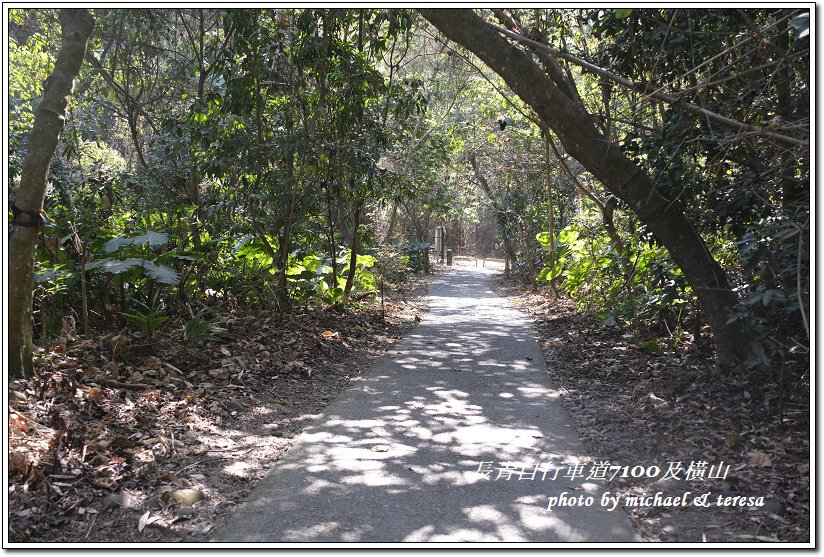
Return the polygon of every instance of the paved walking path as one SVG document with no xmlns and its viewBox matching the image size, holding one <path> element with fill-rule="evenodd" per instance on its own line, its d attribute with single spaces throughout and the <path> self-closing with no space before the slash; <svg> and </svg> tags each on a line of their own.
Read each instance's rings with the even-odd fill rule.
<svg viewBox="0 0 824 557">
<path fill-rule="evenodd" d="M 222 528 L 217 531 L 212 542 L 632 542 L 633 529 L 620 507 L 611 513 L 600 505 L 603 481 L 565 478 L 570 466 L 587 458 L 549 381 L 531 323 L 513 305 L 491 293 L 487 281 L 490 270 L 462 264 L 451 273 L 432 281 L 430 308 L 422 323 L 363 375 L 362 379 L 332 402 Z M 593 497 L 592 507 L 558 507 L 547 513 L 548 497 L 558 497 L 565 491 L 569 498 Z M 520 464 L 516 474 L 498 477 L 507 462 Z M 556 479 L 541 479 L 545 468 L 561 470 Z M 535 465 L 540 465 L 535 479 L 529 479 Z M 528 473 L 520 479 L 522 464 Z"/>
</svg>

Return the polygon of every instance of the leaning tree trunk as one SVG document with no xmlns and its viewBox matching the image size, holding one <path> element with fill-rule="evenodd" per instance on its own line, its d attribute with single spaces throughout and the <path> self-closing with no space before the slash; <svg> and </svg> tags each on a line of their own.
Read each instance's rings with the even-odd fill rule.
<svg viewBox="0 0 824 557">
<path fill-rule="evenodd" d="M 646 173 L 596 129 L 592 117 L 580 101 L 564 94 L 561 86 L 542 70 L 530 55 L 500 36 L 496 30 L 469 9 L 419 9 L 420 13 L 451 40 L 465 47 L 476 55 L 504 79 L 512 90 L 525 102 L 532 107 L 543 122 L 555 132 L 569 154 L 574 157 L 610 191 L 629 205 L 639 218 L 666 248 L 695 292 L 705 316 L 714 333 L 717 360 L 723 364 L 734 364 L 758 356 L 760 346 L 748 338 L 740 322 L 727 323 L 730 313 L 737 300 L 730 287 L 725 273 L 709 252 L 703 240 L 675 202 L 664 197 Z"/>
<path fill-rule="evenodd" d="M 16 208 L 14 231 L 9 239 L 8 252 L 9 278 L 9 306 L 8 310 L 9 328 L 9 376 L 14 377 L 25 377 L 33 375 L 32 318 L 32 299 L 36 242 L 40 229 L 39 216 L 45 197 L 49 168 L 63 125 L 68 103 L 85 54 L 87 43 L 94 26 L 94 19 L 87 9 L 61 9 L 59 17 L 62 28 L 62 41 L 53 72 L 44 85 L 43 98 L 35 112 L 35 119 L 29 141 L 15 202 Z"/>
</svg>

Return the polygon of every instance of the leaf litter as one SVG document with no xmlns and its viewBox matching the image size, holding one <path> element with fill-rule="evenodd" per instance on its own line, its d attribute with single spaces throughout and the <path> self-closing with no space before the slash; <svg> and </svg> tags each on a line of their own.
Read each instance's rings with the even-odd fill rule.
<svg viewBox="0 0 824 557">
<path fill-rule="evenodd" d="M 426 281 L 412 278 L 387 305 L 385 322 L 378 302 L 362 302 L 357 309 L 340 312 L 330 309 L 297 310 L 281 319 L 238 309 L 223 315 L 220 325 L 227 331 L 195 352 L 182 343 L 181 327 L 166 326 L 152 343 L 129 329 L 68 344 L 66 353 L 39 355 L 36 378 L 12 382 L 9 410 L 9 540 L 13 542 L 204 542 L 214 526 L 222 522 L 286 452 L 293 440 L 324 407 L 415 325 L 415 317 L 425 310 Z"/>
<path fill-rule="evenodd" d="M 682 462 L 685 469 L 692 461 L 730 464 L 726 479 L 701 482 L 667 481 L 616 477 L 607 488 L 614 493 L 652 495 L 661 490 L 677 496 L 686 491 L 728 496 L 765 497 L 764 507 L 721 507 L 677 509 L 645 506 L 627 510 L 641 540 L 675 542 L 810 542 L 810 457 L 809 366 L 803 362 L 786 362 L 783 417 L 779 405 L 778 371 L 723 373 L 716 368 L 709 338 L 674 347 L 655 341 L 661 351 L 646 350 L 650 343 L 641 333 L 610 328 L 575 311 L 570 300 L 553 300 L 549 294 L 528 292 L 512 281 L 496 276 L 492 285 L 499 295 L 508 296 L 535 321 L 550 376 L 573 423 L 594 460 L 606 460 L 622 466 L 660 466 L 665 472 L 669 462 Z"/>
</svg>

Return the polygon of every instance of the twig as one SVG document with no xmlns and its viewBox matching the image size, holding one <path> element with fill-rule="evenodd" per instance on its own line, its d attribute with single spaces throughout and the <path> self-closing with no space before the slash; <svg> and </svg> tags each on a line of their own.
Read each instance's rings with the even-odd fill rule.
<svg viewBox="0 0 824 557">
<path fill-rule="evenodd" d="M 105 378 L 101 378 L 93 380 L 102 385 L 118 388 L 133 389 L 142 389 L 149 388 L 150 385 L 142 383 L 126 383 L 111 379 Z"/>
<path fill-rule="evenodd" d="M 188 465 L 182 468 L 173 474 L 173 475 L 177 476 L 183 472 L 201 464 L 212 461 L 224 460 L 228 460 L 232 457 L 226 456 L 222 457 L 212 457 L 195 462 Z"/>
<path fill-rule="evenodd" d="M 236 452 L 240 451 L 249 452 L 257 447 L 238 447 L 234 448 L 216 449 L 205 449 L 204 453 L 205 452 L 231 452 L 235 451 Z"/>
<path fill-rule="evenodd" d="M 184 372 L 170 363 L 164 362 L 163 365 L 169 368 L 177 373 L 184 376 Z"/>
<path fill-rule="evenodd" d="M 85 539 L 88 539 L 98 516 L 98 514 L 95 514 L 91 524 L 89 528 L 85 537 Z"/>
<path fill-rule="evenodd" d="M 689 93 L 721 84 L 731 80 L 738 79 L 745 76 L 765 69 L 772 66 L 782 64 L 788 59 L 797 57 L 809 54 L 809 48 L 805 50 L 792 54 L 780 59 L 767 62 L 763 64 L 746 69 L 736 74 L 724 77 L 710 82 L 700 83 L 694 86 L 686 88 L 681 91 L 682 94 Z"/>
</svg>

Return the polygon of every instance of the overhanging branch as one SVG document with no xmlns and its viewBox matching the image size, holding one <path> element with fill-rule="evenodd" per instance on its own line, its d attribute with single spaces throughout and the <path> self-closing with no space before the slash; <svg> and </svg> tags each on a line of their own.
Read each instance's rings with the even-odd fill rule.
<svg viewBox="0 0 824 557">
<path fill-rule="evenodd" d="M 725 126 L 736 130 L 766 137 L 785 143 L 805 148 L 809 148 L 809 141 L 777 133 L 767 129 L 743 123 L 718 114 L 696 104 L 685 101 L 678 96 L 659 91 L 648 91 L 647 84 L 637 83 L 569 53 L 564 52 L 494 24 L 488 23 L 496 31 L 510 38 L 535 48 L 544 50 L 557 57 L 568 61 L 601 76 L 609 79 L 625 87 L 639 91 L 646 94 L 651 98 L 667 103 L 689 112 L 700 115 Z"/>
</svg>

